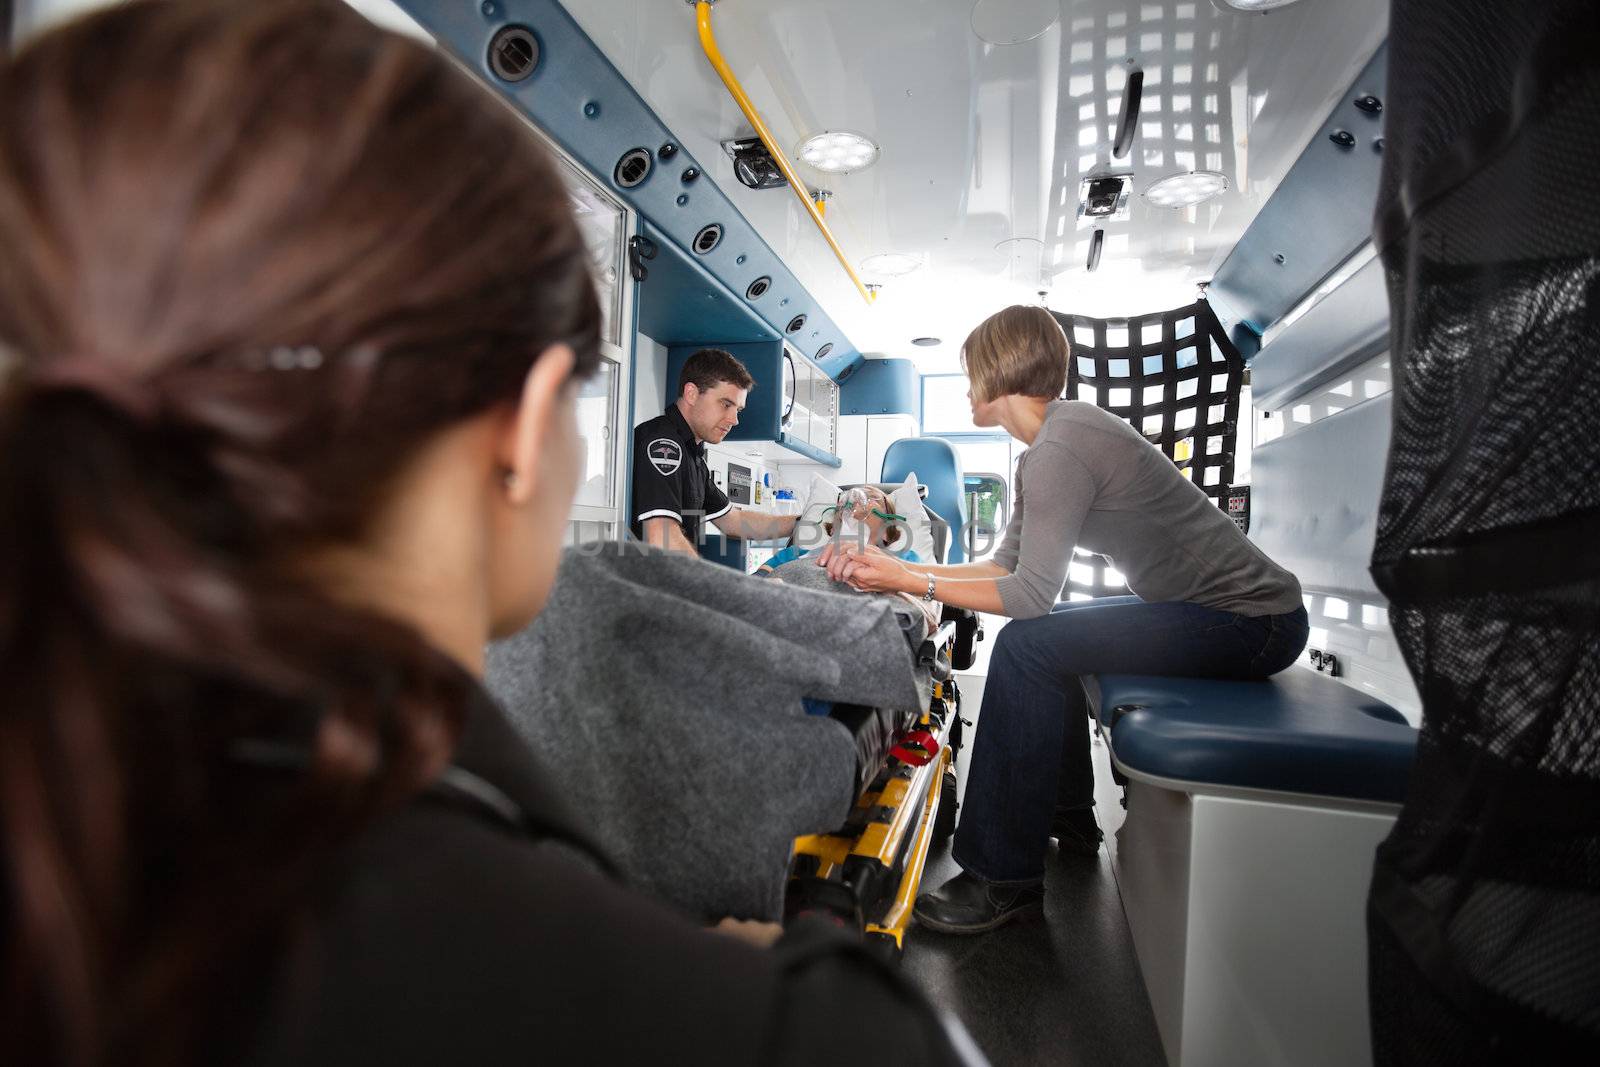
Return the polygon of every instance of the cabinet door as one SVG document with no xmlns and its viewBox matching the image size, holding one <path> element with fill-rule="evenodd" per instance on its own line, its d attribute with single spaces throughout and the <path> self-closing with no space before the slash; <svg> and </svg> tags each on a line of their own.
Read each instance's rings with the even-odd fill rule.
<svg viewBox="0 0 1600 1067">
<path fill-rule="evenodd" d="M 632 295 L 622 278 L 626 239 L 631 222 L 626 208 L 552 145 L 589 258 L 591 271 L 602 311 L 601 363 L 594 377 L 578 385 L 576 413 L 582 446 L 583 472 L 567 525 L 569 541 L 615 538 L 625 527 L 623 512 L 625 451 L 621 446 L 621 429 L 626 410 L 623 399 L 631 388 L 631 376 L 622 339 L 632 337 Z"/>
<path fill-rule="evenodd" d="M 589 255 L 591 268 L 602 310 L 602 339 L 609 344 L 620 346 L 622 333 L 622 289 L 620 277 L 624 253 L 624 233 L 626 213 L 623 207 L 598 188 L 573 165 L 561 160 L 573 210 Z"/>
</svg>

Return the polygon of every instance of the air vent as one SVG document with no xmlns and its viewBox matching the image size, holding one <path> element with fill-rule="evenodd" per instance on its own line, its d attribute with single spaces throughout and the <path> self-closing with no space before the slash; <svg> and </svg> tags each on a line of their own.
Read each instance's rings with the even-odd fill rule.
<svg viewBox="0 0 1600 1067">
<path fill-rule="evenodd" d="M 786 332 L 791 333 L 795 333 L 802 329 L 807 321 L 807 317 L 803 314 L 794 317 L 788 324 L 786 328 Z"/>
<path fill-rule="evenodd" d="M 836 379 L 836 383 L 842 383 L 854 373 L 857 368 L 858 364 L 852 363 L 841 369 Z"/>
<path fill-rule="evenodd" d="M 723 230 L 720 224 L 712 223 L 701 229 L 694 238 L 693 249 L 698 255 L 705 255 L 717 247 L 723 237 Z"/>
<path fill-rule="evenodd" d="M 640 185 L 650 174 L 652 167 L 652 154 L 645 148 L 636 148 L 624 154 L 619 160 L 614 170 L 614 181 L 620 188 L 631 189 Z"/>
<path fill-rule="evenodd" d="M 827 357 L 831 352 L 833 348 L 833 343 L 826 343 L 819 348 L 815 354 L 814 359 L 821 360 Z"/>
<path fill-rule="evenodd" d="M 512 25 L 499 30 L 491 40 L 488 51 L 488 63 L 493 73 L 504 82 L 514 83 L 522 81 L 530 77 L 537 67 L 540 59 L 540 48 L 537 38 L 526 26 Z"/>
<path fill-rule="evenodd" d="M 746 296 L 748 300 L 755 300 L 760 298 L 769 290 L 772 281 L 769 276 L 762 276 L 751 282 L 747 289 Z"/>
</svg>

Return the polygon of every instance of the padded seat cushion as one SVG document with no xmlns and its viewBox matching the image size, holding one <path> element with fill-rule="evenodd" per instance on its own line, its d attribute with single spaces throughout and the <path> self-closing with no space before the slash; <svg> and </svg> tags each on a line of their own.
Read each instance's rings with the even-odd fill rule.
<svg viewBox="0 0 1600 1067">
<path fill-rule="evenodd" d="M 1118 764 L 1131 773 L 1187 783 L 1399 804 L 1403 801 L 1418 734 L 1398 711 L 1378 700 L 1327 677 L 1294 666 L 1265 682 L 1122 675 L 1092 676 L 1086 679 L 1093 711 L 1109 733 L 1111 749 Z"/>
</svg>

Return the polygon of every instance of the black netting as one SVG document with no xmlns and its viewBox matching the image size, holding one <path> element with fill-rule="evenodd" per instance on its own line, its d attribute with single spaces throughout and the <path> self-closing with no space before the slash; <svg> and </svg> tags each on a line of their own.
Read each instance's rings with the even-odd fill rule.
<svg viewBox="0 0 1600 1067">
<path fill-rule="evenodd" d="M 1226 495 L 1233 477 L 1244 361 L 1204 300 L 1185 307 L 1126 319 L 1099 319 L 1076 315 L 1055 315 L 1071 341 L 1073 355 L 1065 397 L 1090 402 L 1124 419 L 1165 452 L 1220 507 L 1226 508 Z M 1127 595 L 1125 585 L 1107 579 L 1108 564 L 1099 556 L 1078 557 L 1067 587 L 1073 592 L 1092 596 Z"/>
<path fill-rule="evenodd" d="M 1590 536 L 1600 518 L 1600 120 L 1600 69 L 1587 46 L 1600 34 L 1600 14 L 1591 0 L 1508 6 L 1496 0 L 1396 0 L 1392 10 L 1384 194 L 1376 212 L 1394 319 L 1395 421 L 1373 562 L 1398 640 L 1424 700 L 1422 734 L 1406 806 L 1378 855 L 1369 914 L 1373 1035 L 1379 1064 L 1589 1063 L 1600 1050 L 1600 545 Z"/>
</svg>

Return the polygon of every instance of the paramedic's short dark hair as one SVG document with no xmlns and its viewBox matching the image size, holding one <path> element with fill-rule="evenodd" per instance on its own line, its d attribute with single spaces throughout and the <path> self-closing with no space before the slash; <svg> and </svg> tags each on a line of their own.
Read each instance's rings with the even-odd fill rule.
<svg viewBox="0 0 1600 1067">
<path fill-rule="evenodd" d="M 754 380 L 744 364 L 728 352 L 720 349 L 708 348 L 697 351 L 685 362 L 679 376 L 678 395 L 683 396 L 686 385 L 693 382 L 701 392 L 713 389 L 718 384 L 724 382 L 732 384 L 738 388 L 748 390 L 754 386 Z"/>
</svg>

